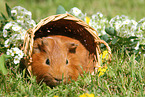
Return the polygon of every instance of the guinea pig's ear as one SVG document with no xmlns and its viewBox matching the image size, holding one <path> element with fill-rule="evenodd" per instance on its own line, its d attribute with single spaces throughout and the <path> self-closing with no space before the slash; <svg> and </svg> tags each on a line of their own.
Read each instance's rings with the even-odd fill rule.
<svg viewBox="0 0 145 97">
<path fill-rule="evenodd" d="M 44 50 L 45 49 L 46 52 L 48 50 L 48 51 L 52 51 L 52 48 L 54 44 L 54 40 L 52 38 L 49 38 L 49 37 L 44 37 L 42 38 L 42 45 Z M 46 49 L 45 49 L 46 48 Z"/>
<path fill-rule="evenodd" d="M 34 40 L 33 49 L 33 53 L 40 53 L 40 49 L 41 51 L 40 47 L 42 44 L 42 39 L 40 38 L 36 38 L 38 39 Z"/>
<path fill-rule="evenodd" d="M 70 53 L 75 53 L 76 51 L 76 49 L 78 46 L 79 45 L 73 42 L 69 42 L 68 44 L 67 42 L 67 46 Z"/>
</svg>

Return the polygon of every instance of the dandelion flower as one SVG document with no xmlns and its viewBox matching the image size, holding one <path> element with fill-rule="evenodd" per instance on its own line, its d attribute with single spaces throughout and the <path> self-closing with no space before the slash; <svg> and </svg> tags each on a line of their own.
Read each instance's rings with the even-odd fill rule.
<svg viewBox="0 0 145 97">
<path fill-rule="evenodd" d="M 60 97 L 58 96 L 54 95 L 56 96 L 52 96 L 55 97 Z"/>
<path fill-rule="evenodd" d="M 99 67 L 98 69 L 99 75 L 97 76 L 101 76 L 104 75 L 107 70 L 107 69 L 106 65 L 105 67 Z"/>
<path fill-rule="evenodd" d="M 80 97 L 95 97 L 94 94 L 91 94 L 85 93 L 79 96 Z"/>
<path fill-rule="evenodd" d="M 104 75 L 104 72 L 100 72 L 99 75 L 100 76 Z"/>
<path fill-rule="evenodd" d="M 89 24 L 90 20 L 90 18 L 86 16 L 85 19 L 86 23 Z"/>
<path fill-rule="evenodd" d="M 108 51 L 106 50 L 104 51 L 103 52 L 102 58 L 104 59 L 104 58 L 108 59 L 109 58 L 108 53 Z"/>
</svg>

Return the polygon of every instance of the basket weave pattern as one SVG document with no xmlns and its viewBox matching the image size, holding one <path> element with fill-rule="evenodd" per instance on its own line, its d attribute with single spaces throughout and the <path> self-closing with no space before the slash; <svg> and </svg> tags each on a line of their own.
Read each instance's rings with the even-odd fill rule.
<svg viewBox="0 0 145 97">
<path fill-rule="evenodd" d="M 101 66 L 100 65 L 100 59 L 99 55 L 101 52 L 99 45 L 102 43 L 105 45 L 108 50 L 110 57 L 110 61 L 111 59 L 111 50 L 107 43 L 99 38 L 100 37 L 96 34 L 97 32 L 97 31 L 88 25 L 88 24 L 81 20 L 71 15 L 66 13 L 67 14 L 62 14 L 50 16 L 40 21 L 33 29 L 29 29 L 26 34 L 25 36 L 24 43 L 24 52 L 27 57 L 24 59 L 28 61 L 25 62 L 25 64 L 29 72 L 31 71 L 32 53 L 33 47 L 33 43 L 36 38 L 46 37 L 50 35 L 62 35 L 66 36 L 79 40 L 86 48 L 90 53 L 94 53 L 96 55 L 98 63 L 96 66 L 97 67 Z"/>
</svg>

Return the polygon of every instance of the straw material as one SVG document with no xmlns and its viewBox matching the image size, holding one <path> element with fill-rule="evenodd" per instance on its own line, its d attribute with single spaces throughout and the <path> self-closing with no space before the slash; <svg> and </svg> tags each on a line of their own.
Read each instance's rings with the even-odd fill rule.
<svg viewBox="0 0 145 97">
<path fill-rule="evenodd" d="M 25 61 L 26 59 L 25 64 L 30 74 L 31 74 L 31 67 L 32 57 L 33 43 L 36 38 L 46 37 L 50 35 L 61 35 L 66 36 L 79 40 L 86 48 L 90 53 L 94 53 L 96 55 L 98 63 L 95 67 L 97 68 L 100 67 L 100 59 L 99 55 L 101 52 L 99 45 L 103 43 L 107 48 L 110 56 L 109 57 L 110 61 L 111 59 L 111 50 L 107 43 L 99 38 L 97 31 L 88 25 L 88 24 L 81 20 L 67 13 L 66 14 L 62 14 L 50 16 L 40 21 L 33 29 L 29 29 L 26 34 L 25 36 L 24 45 L 23 45 L 25 56 L 26 54 Z"/>
</svg>

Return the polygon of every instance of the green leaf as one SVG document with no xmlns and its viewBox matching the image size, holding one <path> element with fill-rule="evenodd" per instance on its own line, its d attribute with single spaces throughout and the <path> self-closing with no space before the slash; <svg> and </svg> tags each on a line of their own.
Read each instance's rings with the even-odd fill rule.
<svg viewBox="0 0 145 97">
<path fill-rule="evenodd" d="M 130 36 L 129 39 L 135 39 L 139 37 L 136 36 Z"/>
<path fill-rule="evenodd" d="M 6 4 L 6 10 L 9 17 L 11 17 L 11 9 L 6 2 L 5 6 Z"/>
<path fill-rule="evenodd" d="M 5 67 L 5 59 L 9 57 L 8 55 L 2 54 L 0 57 L 0 64 L 1 62 L 0 66 L 0 70 L 4 76 L 5 75 L 6 75 L 8 71 L 7 70 Z"/>
<path fill-rule="evenodd" d="M 105 28 L 106 33 L 112 36 L 116 36 L 116 30 L 115 29 L 111 27 L 106 27 L 108 28 Z"/>
<path fill-rule="evenodd" d="M 7 19 L 3 13 L 1 13 L 3 19 L 4 18 L 6 21 Z"/>
<path fill-rule="evenodd" d="M 14 20 L 15 20 L 17 19 L 13 16 L 10 17 Z"/>
<path fill-rule="evenodd" d="M 135 41 L 131 43 L 130 46 L 134 46 L 137 45 L 138 41 Z"/>
<path fill-rule="evenodd" d="M 117 36 L 116 38 L 112 39 L 112 44 L 116 44 L 118 40 Z"/>
<path fill-rule="evenodd" d="M 109 39 L 107 34 L 104 35 L 100 38 L 105 41 L 107 41 Z"/>
<path fill-rule="evenodd" d="M 65 14 L 66 12 L 66 11 L 63 6 L 59 5 L 57 9 L 56 14 Z"/>
</svg>

